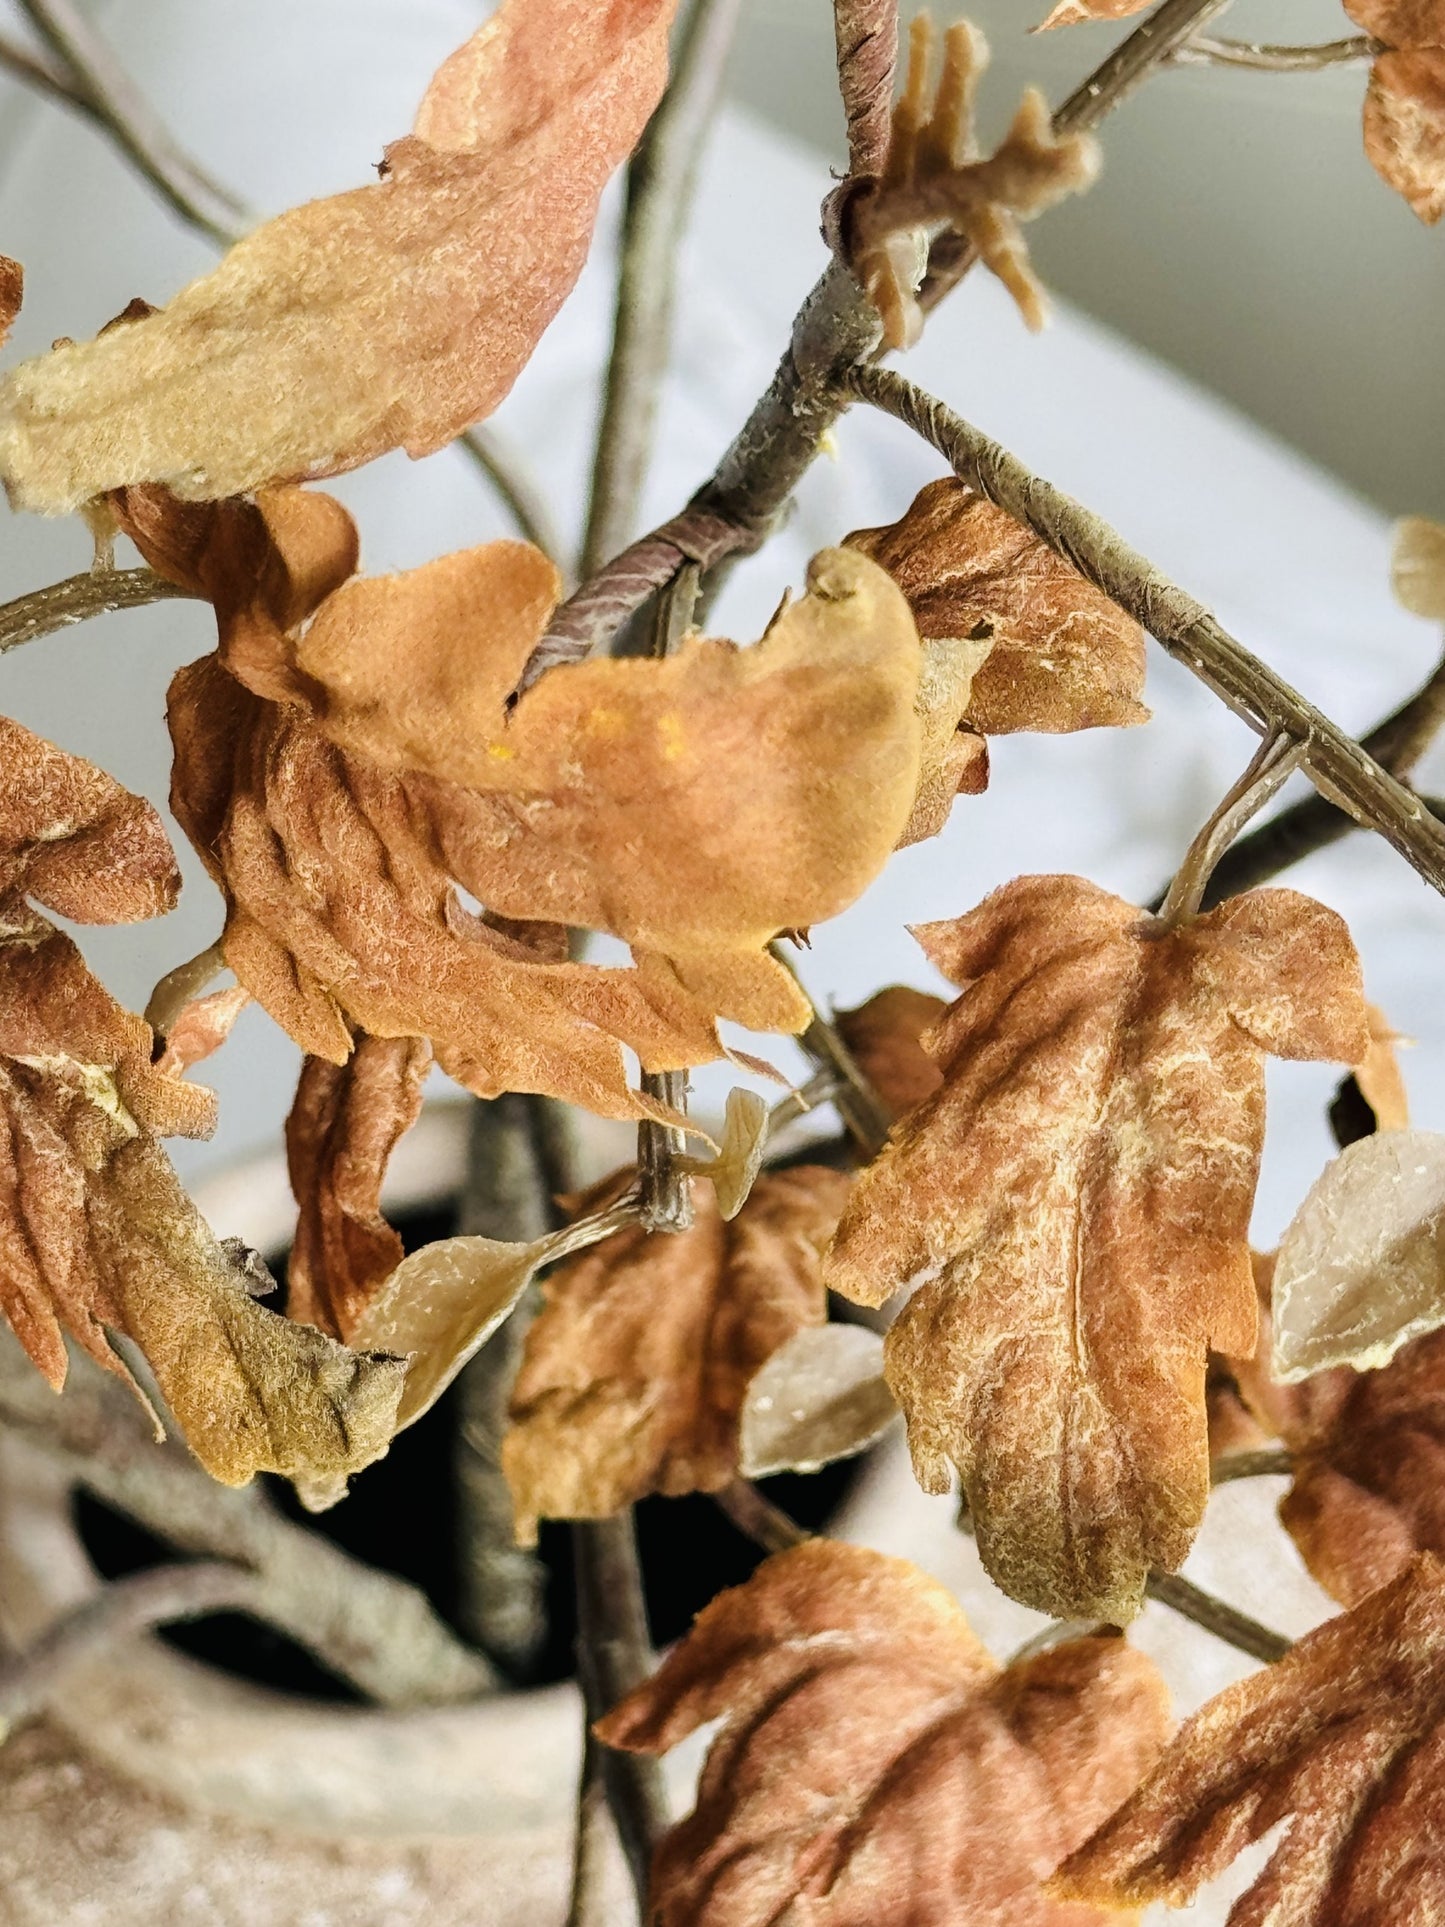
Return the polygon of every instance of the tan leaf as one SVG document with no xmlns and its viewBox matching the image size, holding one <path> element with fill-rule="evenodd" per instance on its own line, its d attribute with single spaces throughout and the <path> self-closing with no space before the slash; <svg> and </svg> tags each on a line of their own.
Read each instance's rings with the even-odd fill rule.
<svg viewBox="0 0 1445 1927">
<path fill-rule="evenodd" d="M 840 1324 L 806 1326 L 773 1353 L 748 1386 L 741 1419 L 739 1466 L 745 1476 L 756 1480 L 784 1470 L 811 1472 L 837 1459 L 856 1455 L 874 1444 L 898 1415 L 898 1407 L 884 1377 L 882 1336 L 864 1327 Z"/>
<path fill-rule="evenodd" d="M 1289 890 L 1252 891 L 1175 930 L 1077 877 L 1030 877 L 1004 887 L 967 916 L 915 932 L 934 964 L 966 991 L 928 1034 L 944 1085 L 900 1123 L 884 1153 L 859 1176 L 824 1269 L 827 1285 L 860 1303 L 879 1304 L 915 1276 L 925 1279 L 888 1334 L 887 1376 L 906 1413 L 916 1472 L 927 1491 L 947 1490 L 950 1461 L 961 1473 L 986 1566 L 1012 1596 L 1057 1616 L 1127 1621 L 1138 1608 L 1147 1569 L 1181 1564 L 1207 1502 L 1209 1475 L 1204 1390 L 1207 1349 L 1247 1355 L 1255 1343 L 1256 1305 L 1247 1236 L 1264 1124 L 1263 1056 L 1358 1060 L 1369 1044 L 1358 962 L 1343 922 L 1331 911 Z"/>
<path fill-rule="evenodd" d="M 423 1088 L 432 1062 L 430 1047 L 420 1038 L 381 1039 L 362 1034 L 342 1067 L 316 1057 L 306 1058 L 286 1127 L 287 1167 L 300 1215 L 287 1269 L 287 1315 L 347 1341 L 375 1294 L 403 1260 L 402 1240 L 381 1215 L 380 1193 L 389 1160 L 399 1141 L 420 1115 Z"/>
<path fill-rule="evenodd" d="M 1110 21 L 1126 18 L 1142 10 L 1150 4 L 1150 0 L 1060 0 L 1034 31 L 1046 31 L 1059 27 L 1099 20 Z"/>
<path fill-rule="evenodd" d="M 943 1078 L 937 1064 L 924 1047 L 923 1034 L 948 1008 L 942 998 L 897 984 L 881 990 L 860 1007 L 835 1012 L 834 1022 L 863 1075 L 895 1117 L 903 1114 L 936 1092 Z"/>
<path fill-rule="evenodd" d="M 467 1363 L 513 1311 L 539 1268 L 609 1237 L 633 1222 L 636 1212 L 625 1202 L 585 1217 L 530 1244 L 506 1243 L 472 1235 L 427 1244 L 403 1261 L 374 1296 L 352 1329 L 349 1342 L 354 1349 L 407 1355 L 410 1361 L 395 1428 L 411 1425 L 433 1405 Z"/>
<path fill-rule="evenodd" d="M 533 1534 L 539 1517 L 603 1517 L 654 1491 L 672 1496 L 724 1486 L 737 1471 L 739 1424 L 745 1393 L 758 1368 L 802 1326 L 821 1323 L 825 1315 L 820 1258 L 841 1210 L 850 1180 L 841 1173 L 807 1166 L 761 1176 L 737 1219 L 725 1225 L 707 1193 L 694 1185 L 696 1223 L 688 1233 L 652 1237 L 636 1226 L 546 1280 L 544 1308 L 529 1330 L 503 1449 L 503 1466 L 513 1493 L 519 1539 Z"/>
<path fill-rule="evenodd" d="M 1101 726 L 1128 726 L 1148 721 L 1149 712 L 1139 700 L 1145 677 L 1145 640 L 1141 628 L 1025 526 L 951 476 L 925 485 L 899 523 L 857 532 L 846 539 L 886 569 L 904 592 L 925 642 L 951 637 L 991 643 L 962 715 L 985 736 L 1027 730 L 1055 733 Z"/>
<path fill-rule="evenodd" d="M 1401 194 L 1421 221 L 1434 226 L 1445 212 L 1445 51 L 1437 47 L 1419 51 L 1389 51 L 1373 61 L 1364 109 L 1364 142 L 1366 155 L 1387 184 Z"/>
<path fill-rule="evenodd" d="M 35 916 L 11 911 L 0 942 L 0 1098 L 6 1125 L 0 1159 L 0 1306 L 34 1361 L 58 1389 L 66 1373 L 64 1327 L 105 1367 L 130 1379 L 107 1336 L 108 1329 L 131 1337 L 144 1355 L 186 1441 L 209 1472 L 225 1483 L 243 1484 L 257 1471 L 278 1472 L 337 1497 L 346 1477 L 386 1451 L 405 1368 L 399 1359 L 358 1356 L 254 1302 L 255 1275 L 244 1258 L 216 1239 L 188 1201 L 155 1138 L 160 1133 L 206 1134 L 214 1125 L 214 1096 L 152 1065 L 149 1027 L 109 999 L 69 940 Z"/>
<path fill-rule="evenodd" d="M 250 993 L 240 986 L 233 986 L 192 998 L 184 1003 L 164 1034 L 164 1048 L 156 1062 L 158 1070 L 178 1076 L 208 1058 L 226 1042 L 241 1012 L 251 1001 Z"/>
<path fill-rule="evenodd" d="M 236 496 L 276 482 L 339 473 L 399 446 L 423 456 L 490 412 L 507 392 L 582 269 L 603 184 L 636 143 L 664 85 L 673 0 L 510 0 L 437 72 L 410 136 L 390 145 L 379 183 L 294 209 L 254 231 L 161 311 L 21 365 L 0 388 L 0 467 L 16 505 L 59 513 L 117 485 L 159 481 L 196 500 Z"/>
<path fill-rule="evenodd" d="M 1433 620 L 1445 620 L 1445 526 L 1420 515 L 1403 518 L 1395 527 L 1391 558 L 1391 584 L 1396 600 L 1408 611 Z"/>
<path fill-rule="evenodd" d="M 595 1729 L 608 1745 L 662 1754 L 707 1722 L 724 1719 L 702 1770 L 695 1811 L 663 1838 L 653 1862 L 649 1917 L 657 1927 L 752 1927 L 793 1919 L 828 1927 L 1092 1927 L 1103 1919 L 1094 1909 L 1046 1899 L 1038 1884 L 1136 1784 L 1154 1762 L 1169 1731 L 1166 1690 L 1150 1662 L 1115 1635 L 1074 1640 L 1004 1670 L 988 1657 L 948 1590 L 902 1560 L 836 1542 L 818 1541 L 768 1560 L 748 1583 L 716 1598 L 655 1673 Z"/>
<path fill-rule="evenodd" d="M 1445 1323 L 1445 1134 L 1410 1129 L 1378 1132 L 1352 1143 L 1328 1165 L 1289 1225 L 1278 1250 L 1273 1281 L 1273 1375 L 1285 1384 L 1342 1363 L 1367 1371 L 1385 1365 L 1402 1344 Z"/>
<path fill-rule="evenodd" d="M 1424 1556 L 1389 1586 L 1301 1639 L 1285 1658 L 1225 1690 L 1186 1723 L 1141 1788 L 1063 1867 L 1051 1887 L 1061 1895 L 1119 1908 L 1158 1900 L 1180 1907 L 1246 1846 L 1285 1822 L 1281 1842 L 1229 1916 L 1235 1927 L 1423 1927 L 1437 1916 L 1445 1871 L 1439 1816 L 1440 1761 L 1445 1747 L 1445 1570 Z"/>
<path fill-rule="evenodd" d="M 735 1218 L 744 1206 L 761 1169 L 769 1128 L 768 1107 L 759 1094 L 736 1087 L 727 1097 L 721 1142 L 715 1154 L 699 1157 L 684 1156 L 675 1160 L 677 1168 L 690 1175 L 703 1178 L 711 1185 L 720 1215 L 726 1222 Z"/>
<path fill-rule="evenodd" d="M 24 271 L 21 264 L 6 256 L 0 254 L 0 347 L 5 344 L 22 307 L 24 288 Z"/>
<path fill-rule="evenodd" d="M 1345 11 L 1364 32 L 1393 48 L 1445 47 L 1445 9 L 1440 0 L 1345 0 Z"/>
</svg>

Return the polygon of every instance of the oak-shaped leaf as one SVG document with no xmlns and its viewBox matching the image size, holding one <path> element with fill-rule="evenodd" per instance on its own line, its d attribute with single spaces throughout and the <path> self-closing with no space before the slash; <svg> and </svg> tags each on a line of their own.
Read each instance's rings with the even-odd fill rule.
<svg viewBox="0 0 1445 1927">
<path fill-rule="evenodd" d="M 936 1091 L 943 1079 L 937 1063 L 923 1045 L 923 1035 L 947 1008 L 944 999 L 902 984 L 885 987 L 857 1008 L 835 1011 L 834 1022 L 859 1070 L 894 1116 L 902 1115 Z"/>
<path fill-rule="evenodd" d="M 715 1598 L 655 1674 L 601 1721 L 596 1731 L 609 1746 L 662 1754 L 707 1722 L 723 1719 L 702 1771 L 694 1812 L 662 1838 L 651 1869 L 650 1916 L 656 1927 L 759 1927 L 792 1919 L 818 1927 L 872 1927 L 907 1920 L 911 1927 L 1103 1927 L 1096 1909 L 1045 1897 L 1038 1883 L 1129 1793 L 1154 1762 L 1169 1731 L 1166 1691 L 1152 1664 L 1117 1635 L 1083 1637 L 1003 1669 L 989 1657 L 946 1588 L 904 1561 L 842 1543 L 818 1541 L 768 1560 L 747 1584 Z"/>
<path fill-rule="evenodd" d="M 914 931 L 930 959 L 965 992 L 927 1035 L 944 1077 L 941 1089 L 897 1124 L 888 1147 L 858 1178 L 825 1267 L 825 1282 L 854 1301 L 877 1306 L 915 1277 L 924 1280 L 888 1334 L 887 1376 L 907 1416 L 915 1470 L 927 1491 L 947 1490 L 950 1463 L 959 1469 L 988 1571 L 1016 1599 L 1059 1616 L 1126 1622 L 1138 1610 L 1148 1569 L 1180 1565 L 1208 1501 L 1209 1473 L 1204 1385 L 1208 1349 L 1248 1356 L 1256 1340 L 1256 1297 L 1247 1238 L 1264 1128 L 1264 1055 L 1357 1061 L 1369 1044 L 1357 957 L 1337 914 L 1289 890 L 1254 891 L 1173 929 L 1078 877 L 1016 879 L 962 918 Z"/>
<path fill-rule="evenodd" d="M 19 366 L 0 387 L 0 470 L 18 506 L 61 513 L 112 487 L 157 480 L 194 499 L 221 499 L 281 481 L 339 473 L 399 446 L 426 455 L 490 412 L 507 392 L 582 270 L 604 182 L 634 146 L 664 86 L 673 0 L 508 0 L 436 73 L 410 135 L 390 145 L 378 183 L 296 208 L 257 229 L 163 309 Z"/>
<path fill-rule="evenodd" d="M 1117 1907 L 1139 1907 L 1157 1899 L 1181 1907 L 1245 1847 L 1284 1821 L 1286 1830 L 1266 1865 L 1229 1914 L 1230 1927 L 1424 1927 L 1437 1918 L 1445 1879 L 1445 1847 L 1439 1821 L 1441 1763 L 1445 1748 L 1445 1567 L 1424 1554 L 1389 1585 L 1302 1638 L 1283 1659 L 1225 1690 L 1185 1723 L 1144 1784 L 1112 1819 L 1065 1863 L 1051 1888 L 1062 1896 Z"/>
<path fill-rule="evenodd" d="M 538 1518 L 606 1517 L 653 1491 L 672 1496 L 722 1488 L 738 1472 L 739 1426 L 747 1387 L 761 1366 L 802 1327 L 822 1324 L 827 1309 L 821 1280 L 821 1254 L 838 1220 L 850 1179 L 821 1167 L 804 1166 L 760 1177 L 737 1217 L 724 1223 L 707 1188 L 693 1184 L 695 1223 L 686 1233 L 653 1237 L 636 1225 L 552 1274 L 543 1287 L 545 1306 L 529 1329 L 501 1454 L 521 1538 L 534 1535 Z"/>
<path fill-rule="evenodd" d="M 214 1125 L 213 1095 L 152 1064 L 150 1028 L 114 1002 L 88 971 L 73 943 L 34 914 L 12 903 L 0 929 L 0 1098 L 6 1125 L 0 1168 L 0 1305 L 30 1356 L 59 1390 L 66 1376 L 65 1329 L 103 1365 L 130 1380 L 107 1334 L 122 1333 L 137 1345 L 187 1442 L 206 1469 L 224 1483 L 243 1484 L 258 1471 L 280 1472 L 320 1501 L 340 1496 L 346 1477 L 386 1451 L 406 1367 L 400 1358 L 359 1355 L 255 1302 L 258 1275 L 245 1254 L 216 1239 L 188 1200 L 157 1141 L 161 1134 L 206 1135 Z"/>
<path fill-rule="evenodd" d="M 1145 639 L 1138 625 L 1023 524 L 951 476 L 926 485 L 898 523 L 853 533 L 846 540 L 885 568 L 905 594 L 925 643 L 969 639 L 990 644 L 960 713 L 967 725 L 986 736 L 1029 730 L 1056 733 L 1105 726 L 1129 726 L 1149 720 L 1140 698 L 1145 678 Z"/>
<path fill-rule="evenodd" d="M 305 1059 L 286 1129 L 288 1171 L 300 1214 L 287 1268 L 287 1315 L 347 1340 L 373 1297 L 403 1260 L 403 1240 L 381 1215 L 381 1191 L 389 1160 L 400 1139 L 420 1115 L 423 1087 L 432 1062 L 429 1045 L 417 1037 L 375 1038 L 362 1033 L 344 1066 L 313 1057 Z"/>
</svg>

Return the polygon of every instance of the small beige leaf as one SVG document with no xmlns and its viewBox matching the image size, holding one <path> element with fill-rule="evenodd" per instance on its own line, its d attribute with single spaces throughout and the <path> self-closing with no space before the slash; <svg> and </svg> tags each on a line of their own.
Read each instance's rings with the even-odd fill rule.
<svg viewBox="0 0 1445 1927">
<path fill-rule="evenodd" d="M 455 1237 L 425 1246 L 400 1263 L 348 1337 L 351 1350 L 411 1356 L 397 1417 L 396 1430 L 404 1429 L 428 1411 L 465 1365 L 512 1312 L 533 1276 L 542 1266 L 600 1241 L 636 1218 L 632 1206 L 622 1203 L 529 1244 L 506 1243 L 479 1237 Z"/>
<path fill-rule="evenodd" d="M 1396 525 L 1391 556 L 1391 585 L 1396 600 L 1409 612 L 1435 620 L 1445 619 L 1445 525 L 1420 516 L 1408 516 Z"/>
<path fill-rule="evenodd" d="M 713 1186 L 722 1220 L 732 1221 L 742 1209 L 760 1169 L 768 1132 L 768 1107 L 760 1095 L 737 1086 L 727 1096 L 722 1140 L 715 1156 L 701 1158 L 685 1157 L 677 1160 L 680 1170 L 709 1181 Z"/>
<path fill-rule="evenodd" d="M 755 1479 L 783 1471 L 813 1472 L 829 1462 L 860 1453 L 877 1440 L 900 1412 L 883 1376 L 883 1338 L 862 1325 L 830 1324 L 802 1329 L 772 1356 L 751 1383 L 742 1416 L 740 1458 L 743 1475 Z"/>
<path fill-rule="evenodd" d="M 1445 1135 L 1415 1129 L 1378 1132 L 1351 1145 L 1329 1164 L 1300 1207 L 1280 1246 L 1273 1283 L 1273 1377 L 1288 1384 L 1341 1364 L 1368 1371 L 1384 1366 L 1404 1343 L 1445 1323 Z"/>
</svg>

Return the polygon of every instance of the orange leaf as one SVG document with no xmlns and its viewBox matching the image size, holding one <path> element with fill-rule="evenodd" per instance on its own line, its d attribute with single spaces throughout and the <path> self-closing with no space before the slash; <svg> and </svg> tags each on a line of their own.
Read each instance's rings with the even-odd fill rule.
<svg viewBox="0 0 1445 1927">
<path fill-rule="evenodd" d="M 596 1730 L 607 1745 L 662 1754 L 709 1721 L 724 1719 L 701 1774 L 695 1811 L 662 1839 L 653 1862 L 649 1917 L 657 1927 L 748 1927 L 795 1918 L 816 1927 L 873 1927 L 906 1920 L 913 1927 L 1096 1927 L 1103 1917 L 1091 1908 L 1045 1898 L 1037 1885 L 1153 1765 L 1169 1729 L 1166 1690 L 1150 1662 L 1115 1635 L 1076 1639 L 1004 1670 L 991 1661 L 947 1589 L 904 1561 L 842 1543 L 818 1541 L 766 1561 L 749 1582 L 714 1599 L 655 1674 L 601 1721 Z"/>
<path fill-rule="evenodd" d="M 282 481 L 340 473 L 398 446 L 424 456 L 491 411 L 506 394 L 582 270 L 603 185 L 636 143 L 663 89 L 674 0 L 508 0 L 437 72 L 410 135 L 389 146 L 381 182 L 295 209 L 257 229 L 162 310 L 21 365 L 0 388 L 0 469 L 16 504 L 54 514 L 121 484 L 162 481 L 189 498 L 215 501 Z"/>
<path fill-rule="evenodd" d="M 1423 1927 L 1437 1916 L 1445 1872 L 1439 1821 L 1440 1762 L 1445 1746 L 1445 1569 L 1425 1555 L 1390 1585 L 1303 1638 L 1282 1660 L 1225 1690 L 1184 1725 L 1142 1787 L 1062 1868 L 1051 1888 L 1062 1896 L 1121 1908 L 1160 1900 L 1181 1907 L 1245 1847 L 1285 1821 L 1284 1838 L 1229 1916 L 1233 1927 Z"/>
<path fill-rule="evenodd" d="M 1210 1484 L 1203 1385 L 1208 1348 L 1246 1356 L 1255 1344 L 1256 1302 L 1247 1238 L 1263 1130 L 1263 1056 L 1358 1060 L 1369 1043 L 1357 959 L 1343 922 L 1330 910 L 1288 890 L 1253 891 L 1174 931 L 1077 877 L 1030 877 L 1005 886 L 969 915 L 915 932 L 933 962 L 966 991 L 928 1033 L 943 1087 L 903 1119 L 880 1158 L 859 1177 L 825 1267 L 825 1282 L 856 1302 L 877 1305 L 918 1274 L 927 1278 L 888 1333 L 888 1378 L 907 1415 L 915 1468 L 926 1490 L 947 1490 L 950 1460 L 960 1470 L 987 1569 L 1012 1596 L 1055 1615 L 1125 1621 L 1138 1610 L 1147 1569 L 1181 1563 L 1203 1512 Z"/>
<path fill-rule="evenodd" d="M 1150 4 L 1150 0 L 1059 0 L 1052 11 L 1033 31 L 1046 31 L 1059 27 L 1093 21 L 1109 21 L 1123 19 L 1141 11 Z"/>
<path fill-rule="evenodd" d="M 1445 212 L 1445 50 L 1436 47 L 1423 51 L 1387 52 L 1373 62 L 1364 110 L 1365 153 L 1386 183 L 1402 195 L 1422 222 L 1434 226 Z"/>
<path fill-rule="evenodd" d="M 760 1177 L 735 1220 L 723 1223 L 709 1188 L 693 1185 L 696 1222 L 688 1233 L 653 1237 L 635 1225 L 553 1273 L 543 1287 L 546 1305 L 529 1330 L 503 1449 L 503 1466 L 513 1492 L 519 1536 L 533 1536 L 538 1517 L 604 1517 L 655 1491 L 671 1496 L 723 1487 L 737 1472 L 739 1423 L 749 1380 L 803 1326 L 822 1324 L 827 1309 L 820 1277 L 822 1251 L 837 1222 L 850 1179 L 821 1167 L 805 1166 Z"/>
<path fill-rule="evenodd" d="M 24 289 L 24 272 L 20 263 L 0 254 L 0 347 L 6 342 L 22 306 Z"/>
</svg>

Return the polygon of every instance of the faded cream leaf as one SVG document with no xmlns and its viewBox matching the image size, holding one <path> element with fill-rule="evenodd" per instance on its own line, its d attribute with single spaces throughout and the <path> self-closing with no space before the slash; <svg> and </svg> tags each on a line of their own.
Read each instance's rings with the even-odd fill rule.
<svg viewBox="0 0 1445 1927">
<path fill-rule="evenodd" d="M 812 1472 L 833 1461 L 859 1454 L 877 1441 L 899 1414 L 899 1408 L 884 1376 L 882 1336 L 864 1327 L 840 1324 L 806 1327 L 777 1350 L 750 1383 L 743 1408 L 740 1437 L 740 1471 L 753 1480 L 783 1471 Z"/>
<path fill-rule="evenodd" d="M 1409 516 L 1396 523 L 1391 554 L 1391 585 L 1396 599 L 1407 611 L 1434 620 L 1445 620 L 1445 526 L 1422 516 Z"/>
<path fill-rule="evenodd" d="M 715 1154 L 703 1157 L 682 1156 L 674 1162 L 686 1174 L 705 1179 L 713 1188 L 720 1215 L 725 1222 L 734 1219 L 743 1207 L 761 1168 L 768 1135 L 768 1107 L 759 1094 L 737 1087 L 728 1093 L 721 1141 Z"/>
</svg>

